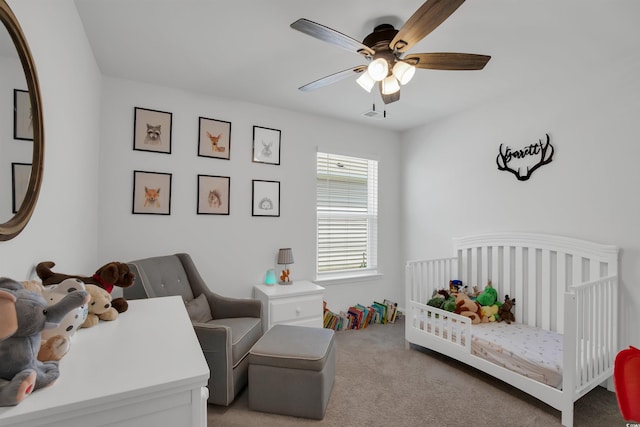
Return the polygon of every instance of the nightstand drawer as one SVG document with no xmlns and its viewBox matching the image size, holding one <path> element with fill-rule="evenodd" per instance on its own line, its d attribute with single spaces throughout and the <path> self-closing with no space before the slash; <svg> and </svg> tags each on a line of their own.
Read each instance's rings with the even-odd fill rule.
<svg viewBox="0 0 640 427">
<path fill-rule="evenodd" d="M 287 298 L 270 301 L 270 310 L 269 308 L 270 322 L 272 325 L 277 323 L 317 316 L 322 313 L 323 295 L 312 295 L 293 298 Z"/>
</svg>

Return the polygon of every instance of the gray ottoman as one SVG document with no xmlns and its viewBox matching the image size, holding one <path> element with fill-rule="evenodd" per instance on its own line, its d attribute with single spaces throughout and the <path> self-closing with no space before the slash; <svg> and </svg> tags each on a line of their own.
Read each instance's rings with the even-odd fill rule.
<svg viewBox="0 0 640 427">
<path fill-rule="evenodd" d="M 253 410 L 316 419 L 323 419 L 334 381 L 336 353 L 333 330 L 289 325 L 275 325 L 261 337 L 249 352 L 249 377 L 248 382 L 249 408 Z"/>
</svg>

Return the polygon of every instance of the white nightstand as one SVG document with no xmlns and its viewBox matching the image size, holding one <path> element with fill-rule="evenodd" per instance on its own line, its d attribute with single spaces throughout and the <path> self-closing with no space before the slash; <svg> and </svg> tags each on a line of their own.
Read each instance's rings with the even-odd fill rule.
<svg viewBox="0 0 640 427">
<path fill-rule="evenodd" d="M 254 286 L 254 297 L 262 302 L 263 316 L 263 331 L 266 331 L 276 324 L 284 324 L 315 327 L 323 327 L 323 298 L 325 288 L 305 280 L 296 280 L 290 285 L 282 285 L 278 284 L 270 285 L 259 284 Z"/>
</svg>

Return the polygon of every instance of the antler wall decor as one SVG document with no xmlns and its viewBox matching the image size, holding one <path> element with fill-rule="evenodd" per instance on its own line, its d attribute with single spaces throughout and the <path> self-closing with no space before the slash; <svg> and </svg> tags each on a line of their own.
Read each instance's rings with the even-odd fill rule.
<svg viewBox="0 0 640 427">
<path fill-rule="evenodd" d="M 496 159 L 498 169 L 502 171 L 507 171 L 515 175 L 519 181 L 524 181 L 528 180 L 533 172 L 541 166 L 551 162 L 554 152 L 554 148 L 550 143 L 550 139 L 548 134 L 546 134 L 546 144 L 540 138 L 537 144 L 532 144 L 520 150 L 513 150 L 506 145 L 503 153 L 503 144 L 500 144 L 499 150 L 499 154 Z M 509 167 L 509 163 L 514 159 L 523 159 L 530 156 L 539 156 L 540 160 L 532 166 L 526 166 L 526 173 L 521 174 L 522 165 L 516 169 Z"/>
</svg>

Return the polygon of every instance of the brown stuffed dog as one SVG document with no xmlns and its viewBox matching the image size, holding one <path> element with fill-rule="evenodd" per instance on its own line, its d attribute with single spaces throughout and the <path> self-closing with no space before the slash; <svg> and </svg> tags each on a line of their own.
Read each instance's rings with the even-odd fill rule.
<svg viewBox="0 0 640 427">
<path fill-rule="evenodd" d="M 499 307 L 498 314 L 500 321 L 504 321 L 508 324 L 511 324 L 511 322 L 515 322 L 515 317 L 511 310 L 515 305 L 516 301 L 515 298 L 511 299 L 510 300 L 509 295 L 505 295 L 505 302 Z"/>
<path fill-rule="evenodd" d="M 86 284 L 92 284 L 100 287 L 111 293 L 114 286 L 125 288 L 133 285 L 135 277 L 126 263 L 112 262 L 106 264 L 98 269 L 91 277 L 75 275 L 69 275 L 51 272 L 51 268 L 56 264 L 51 261 L 37 263 L 36 272 L 44 285 L 58 284 L 69 278 L 76 278 L 82 281 Z M 128 308 L 128 303 L 124 297 L 114 298 L 111 304 L 119 313 L 125 312 Z"/>
</svg>

